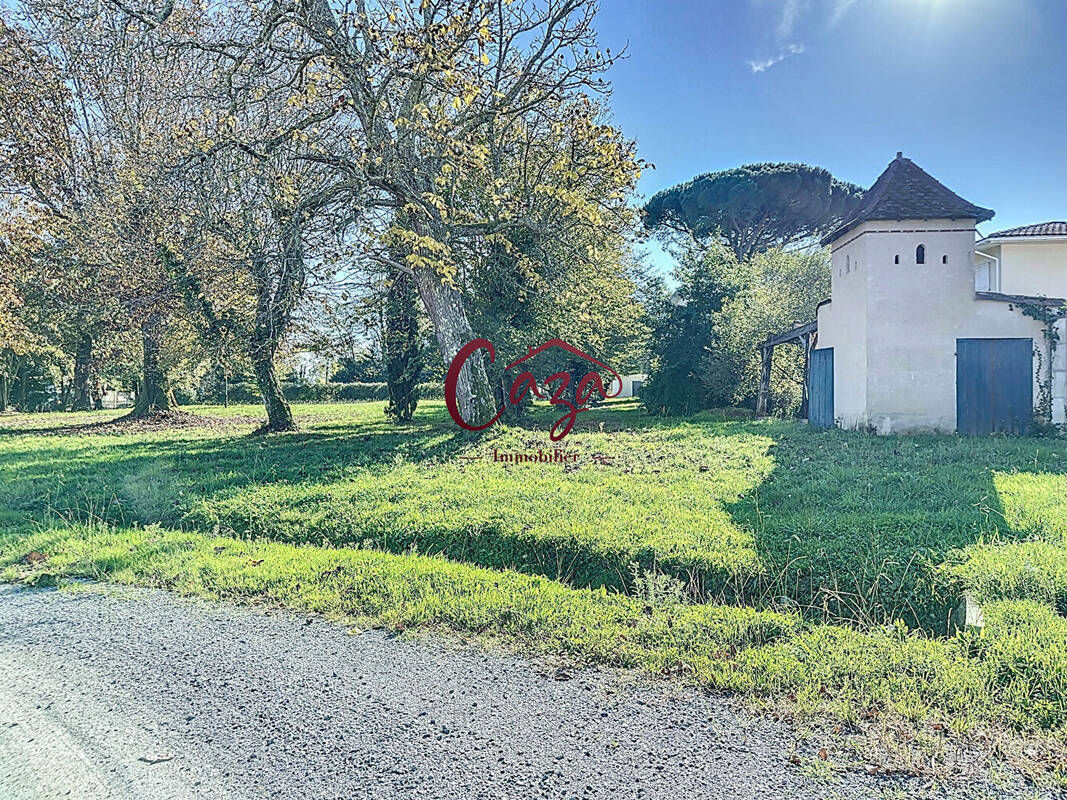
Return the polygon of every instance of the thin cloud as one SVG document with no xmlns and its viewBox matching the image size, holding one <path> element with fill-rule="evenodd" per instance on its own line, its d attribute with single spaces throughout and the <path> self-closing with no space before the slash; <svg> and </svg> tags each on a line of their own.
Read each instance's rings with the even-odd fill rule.
<svg viewBox="0 0 1067 800">
<path fill-rule="evenodd" d="M 780 41 L 786 40 L 792 37 L 793 32 L 799 19 L 808 6 L 807 0 L 784 0 L 781 11 L 775 29 L 776 38 Z"/>
<path fill-rule="evenodd" d="M 827 26 L 832 27 L 839 23 L 846 16 L 849 11 L 859 0 L 834 0 L 833 6 Z"/>
<path fill-rule="evenodd" d="M 844 19 L 859 0 L 751 0 L 756 8 L 773 10 L 775 15 L 772 28 L 768 26 L 775 42 L 777 53 L 767 58 L 746 61 L 753 74 L 761 73 L 791 57 L 805 52 L 804 35 L 834 27 Z"/>
<path fill-rule="evenodd" d="M 803 45 L 792 44 L 788 46 L 775 56 L 764 60 L 749 60 L 747 63 L 753 74 L 762 73 L 793 55 L 798 55 L 804 53 L 805 49 Z"/>
</svg>

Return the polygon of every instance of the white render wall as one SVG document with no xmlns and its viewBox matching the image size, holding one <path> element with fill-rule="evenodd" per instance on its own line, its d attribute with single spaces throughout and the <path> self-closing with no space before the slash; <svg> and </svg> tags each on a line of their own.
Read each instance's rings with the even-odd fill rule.
<svg viewBox="0 0 1067 800">
<path fill-rule="evenodd" d="M 619 379 L 612 379 L 608 389 L 609 396 L 613 396 L 619 398 L 630 398 L 635 396 L 634 389 L 634 382 L 644 383 L 648 378 L 647 374 L 632 374 L 621 376 L 621 387 Z M 620 393 L 616 395 L 612 394 L 618 390 Z"/>
<path fill-rule="evenodd" d="M 1004 294 L 1067 298 L 1067 239 L 1035 237 L 985 245 L 980 248 L 999 259 L 1000 285 L 997 290 Z M 1053 422 L 1061 425 L 1067 422 L 1067 321 L 1061 319 L 1057 324 L 1059 343 L 1053 356 L 1052 372 L 1053 404 Z M 1043 352 L 1045 360 L 1040 366 L 1044 374 L 1037 377 L 1037 381 L 1047 380 L 1047 353 Z M 1047 342 L 1034 340 L 1047 351 Z M 1040 367 L 1035 359 L 1035 371 Z M 977 255 L 976 260 L 982 260 L 982 255 Z M 1038 395 L 1035 387 L 1035 403 Z"/>
<path fill-rule="evenodd" d="M 818 333 L 815 348 L 834 348 L 834 413 L 841 426 L 850 429 L 865 429 L 867 425 L 867 392 L 868 356 L 866 331 L 868 323 L 868 295 L 867 282 L 869 271 L 865 237 L 855 235 L 855 230 L 836 242 L 831 257 L 831 295 L 833 302 L 820 307 L 818 314 Z"/>
<path fill-rule="evenodd" d="M 1000 258 L 1000 292 L 1010 294 L 1067 298 L 1067 240 L 1062 239 L 1056 240 L 1007 242 L 997 245 L 981 246 L 982 251 Z"/>
<path fill-rule="evenodd" d="M 913 220 L 897 222 L 865 222 L 834 243 L 832 258 L 832 302 L 820 309 L 817 347 L 834 347 L 835 415 L 842 427 L 882 433 L 951 432 L 956 431 L 955 342 L 957 338 L 1033 337 L 1035 345 L 1044 347 L 1040 324 L 1004 303 L 974 299 L 974 220 Z M 925 245 L 926 257 L 924 265 L 916 265 L 916 246 Z M 1063 378 L 1058 393 L 1062 396 Z"/>
</svg>

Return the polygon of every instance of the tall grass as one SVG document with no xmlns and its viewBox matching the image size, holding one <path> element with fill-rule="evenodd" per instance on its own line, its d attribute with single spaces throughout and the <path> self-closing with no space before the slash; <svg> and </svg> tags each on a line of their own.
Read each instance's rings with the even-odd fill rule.
<svg viewBox="0 0 1067 800">
<path fill-rule="evenodd" d="M 0 421 L 0 558 L 6 578 L 40 583 L 85 576 L 249 602 L 270 602 L 402 628 L 429 627 L 493 637 L 528 650 L 682 676 L 710 687 L 790 698 L 791 705 L 858 721 L 880 713 L 959 733 L 990 725 L 1063 737 L 1067 728 L 1067 622 L 1062 615 L 1067 594 L 1067 443 L 1054 440 L 873 437 L 705 414 L 684 420 L 648 418 L 629 402 L 585 413 L 563 447 L 581 458 L 573 465 L 494 462 L 493 453 L 546 449 L 550 414 L 540 409 L 527 424 L 472 438 L 453 427 L 439 402 L 426 402 L 409 426 L 388 424 L 379 403 L 296 407 L 300 433 L 253 438 L 255 408 L 203 409 L 232 422 L 173 431 L 84 433 L 61 431 L 73 418 L 13 416 Z M 948 636 L 948 613 L 966 591 L 984 604 L 986 628 Z M 90 414 L 73 420 L 82 425 L 102 418 Z"/>
</svg>

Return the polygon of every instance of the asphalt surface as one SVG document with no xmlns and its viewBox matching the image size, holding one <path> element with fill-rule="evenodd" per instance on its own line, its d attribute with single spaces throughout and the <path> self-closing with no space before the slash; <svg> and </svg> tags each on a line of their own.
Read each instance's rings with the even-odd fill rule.
<svg viewBox="0 0 1067 800">
<path fill-rule="evenodd" d="M 850 772 L 823 782 L 788 760 L 796 739 L 786 724 L 744 714 L 729 700 L 676 689 L 612 670 L 569 671 L 444 640 L 395 638 L 379 630 L 352 634 L 339 625 L 310 617 L 178 599 L 160 592 L 136 590 L 31 590 L 0 586 L 0 799 L 47 798 L 410 798 L 858 798 L 918 796 L 922 783 Z"/>
</svg>

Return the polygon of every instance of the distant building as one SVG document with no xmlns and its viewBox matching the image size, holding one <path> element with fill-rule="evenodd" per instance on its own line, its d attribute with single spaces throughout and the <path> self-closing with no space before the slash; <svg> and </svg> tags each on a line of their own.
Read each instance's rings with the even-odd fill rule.
<svg viewBox="0 0 1067 800">
<path fill-rule="evenodd" d="M 101 408 L 108 410 L 118 409 L 133 406 L 135 398 L 134 393 L 120 390 L 111 387 L 107 387 L 102 391 L 100 400 Z"/>
<path fill-rule="evenodd" d="M 621 375 L 621 390 L 620 387 L 620 380 L 614 378 L 609 386 L 608 395 L 614 398 L 630 398 L 638 396 L 642 385 L 647 379 L 647 374 Z M 613 394 L 620 388 L 619 394 Z"/>
</svg>

